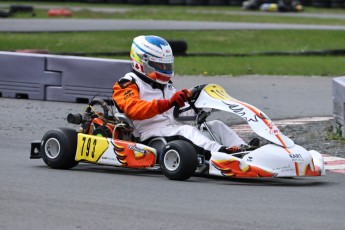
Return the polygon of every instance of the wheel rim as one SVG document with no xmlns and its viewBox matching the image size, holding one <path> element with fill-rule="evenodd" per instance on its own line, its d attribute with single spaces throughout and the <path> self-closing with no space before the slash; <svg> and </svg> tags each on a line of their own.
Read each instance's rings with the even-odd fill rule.
<svg viewBox="0 0 345 230">
<path fill-rule="evenodd" d="M 60 150 L 60 145 L 59 141 L 55 138 L 51 138 L 47 140 L 45 146 L 45 152 L 48 158 L 54 159 L 59 156 Z"/>
<path fill-rule="evenodd" d="M 179 167 L 180 163 L 180 157 L 177 151 L 175 150 L 171 150 L 167 151 L 164 157 L 164 164 L 167 170 L 168 169 L 169 171 L 173 171 L 175 170 Z"/>
</svg>

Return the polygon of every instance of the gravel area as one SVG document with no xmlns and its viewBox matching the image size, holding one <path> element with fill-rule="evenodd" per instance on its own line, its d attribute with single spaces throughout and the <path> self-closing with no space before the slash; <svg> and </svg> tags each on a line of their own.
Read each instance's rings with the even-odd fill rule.
<svg viewBox="0 0 345 230">
<path fill-rule="evenodd" d="M 308 122 L 304 124 L 290 125 L 285 125 L 283 126 L 277 125 L 283 134 L 284 134 L 293 140 L 297 144 L 309 150 L 315 150 L 323 154 L 331 155 L 345 158 L 345 140 L 331 140 L 328 136 L 332 135 L 333 129 L 333 119 L 324 121 L 320 121 Z M 252 133 L 244 133 L 240 135 L 246 139 L 250 139 L 256 136 Z"/>
<path fill-rule="evenodd" d="M 307 149 L 313 149 L 323 154 L 333 155 L 331 156 L 345 157 L 345 150 L 344 152 L 345 146 L 344 141 L 336 140 L 332 140 L 328 137 L 333 133 L 333 120 L 328 120 L 330 121 L 325 121 L 313 122 L 302 125 L 289 125 L 281 128 L 281 131 L 290 137 L 295 143 L 304 147 Z"/>
</svg>

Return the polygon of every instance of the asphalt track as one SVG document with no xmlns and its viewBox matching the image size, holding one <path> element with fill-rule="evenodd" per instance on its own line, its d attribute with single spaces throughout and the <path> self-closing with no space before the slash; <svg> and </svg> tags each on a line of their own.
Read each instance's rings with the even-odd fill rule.
<svg viewBox="0 0 345 230">
<path fill-rule="evenodd" d="M 283 230 L 302 229 L 323 229 L 338 230 L 343 229 L 345 222 L 343 217 L 344 207 L 343 195 L 345 178 L 343 174 L 328 173 L 325 177 L 292 179 L 226 179 L 215 177 L 204 177 L 196 176 L 187 181 L 181 182 L 168 180 L 158 172 L 142 170 L 136 170 L 81 164 L 71 170 L 55 170 L 47 168 L 42 160 L 29 160 L 30 141 L 40 139 L 45 132 L 56 127 L 77 127 L 66 123 L 66 114 L 72 112 L 81 112 L 85 105 L 72 103 L 12 99 L 0 98 L 2 124 L 0 128 L 0 207 L 0 229 L 7 230 L 33 229 L 37 230 L 80 229 L 190 229 L 279 229 Z M 269 116 L 282 114 L 286 107 L 294 108 L 291 116 L 306 115 L 311 116 L 330 115 L 330 78 L 280 78 L 260 76 L 252 76 L 237 78 L 189 76 L 175 78 L 176 86 L 188 88 L 196 83 L 204 83 L 213 82 L 223 85 L 230 94 L 239 99 L 252 103 L 265 111 Z M 302 110 L 297 105 L 302 105 L 307 97 L 309 101 Z"/>
<path fill-rule="evenodd" d="M 125 30 L 148 30 L 152 31 L 157 30 L 250 30 L 283 30 L 287 29 L 302 30 L 345 30 L 345 26 L 319 25 L 285 24 L 263 23 L 246 23 L 224 22 L 210 22 L 206 21 L 202 22 L 194 21 L 153 20 L 151 21 L 143 20 L 127 20 L 105 19 L 27 19 L 24 24 L 22 19 L 1 19 L 0 28 L 0 32 L 58 32 L 81 31 L 102 31 Z"/>
</svg>

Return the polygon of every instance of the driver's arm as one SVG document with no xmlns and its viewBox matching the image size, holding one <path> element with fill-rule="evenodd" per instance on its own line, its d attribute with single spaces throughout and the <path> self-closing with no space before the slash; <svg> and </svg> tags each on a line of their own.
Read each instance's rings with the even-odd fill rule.
<svg viewBox="0 0 345 230">
<path fill-rule="evenodd" d="M 151 118 L 159 114 L 163 113 L 171 108 L 176 104 L 182 107 L 188 98 L 188 90 L 184 89 L 175 93 L 170 99 L 164 99 L 148 101 L 142 100 L 140 99 L 139 90 L 136 84 L 124 79 L 119 82 L 116 82 L 113 88 L 113 99 L 116 103 L 119 108 L 132 120 L 142 120 Z"/>
<path fill-rule="evenodd" d="M 154 100 L 150 102 L 149 101 L 141 100 L 139 95 L 139 91 L 137 85 L 129 81 L 128 84 L 122 84 L 122 88 L 118 82 L 116 82 L 113 88 L 113 93 L 112 97 L 114 101 L 115 101 L 117 105 L 130 119 L 135 120 L 141 120 L 148 119 L 160 114 L 158 107 L 158 100 Z"/>
</svg>

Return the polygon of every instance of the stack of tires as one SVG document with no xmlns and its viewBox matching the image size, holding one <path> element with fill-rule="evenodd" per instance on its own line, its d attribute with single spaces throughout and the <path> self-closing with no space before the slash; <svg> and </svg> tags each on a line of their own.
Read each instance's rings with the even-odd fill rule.
<svg viewBox="0 0 345 230">
<path fill-rule="evenodd" d="M 169 4 L 172 5 L 185 5 L 186 1 L 187 0 L 169 0 Z"/>
<path fill-rule="evenodd" d="M 108 0 L 108 3 L 121 4 L 127 3 L 126 2 L 126 0 Z"/>
<path fill-rule="evenodd" d="M 333 8 L 345 8 L 345 0 L 331 0 L 330 3 L 330 7 Z"/>
<path fill-rule="evenodd" d="M 330 7 L 330 0 L 312 0 L 311 6 L 312 5 L 313 7 L 317 7 L 328 8 Z"/>
</svg>

